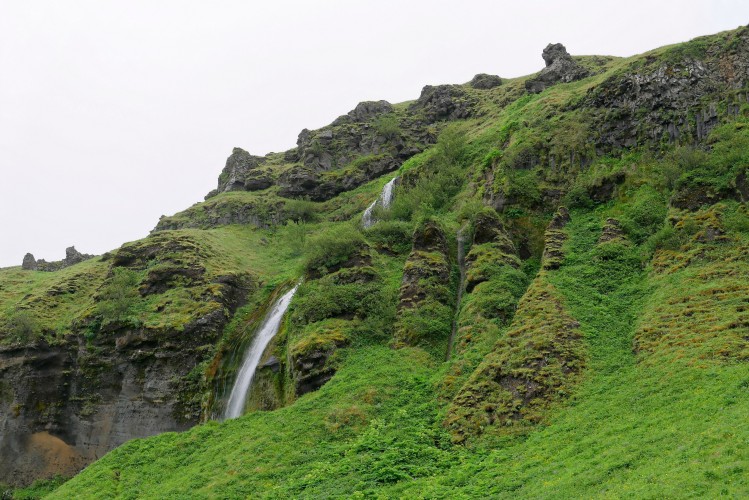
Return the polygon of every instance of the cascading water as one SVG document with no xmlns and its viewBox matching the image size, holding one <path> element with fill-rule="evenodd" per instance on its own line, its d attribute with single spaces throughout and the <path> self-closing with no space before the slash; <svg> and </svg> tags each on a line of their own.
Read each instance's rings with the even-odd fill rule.
<svg viewBox="0 0 749 500">
<path fill-rule="evenodd" d="M 261 324 L 244 358 L 231 391 L 224 414 L 224 419 L 237 418 L 243 414 L 247 398 L 257 367 L 266 348 L 278 331 L 284 315 L 299 285 L 297 285 L 277 300 Z"/>
<path fill-rule="evenodd" d="M 362 216 L 362 224 L 364 228 L 370 227 L 377 221 L 373 217 L 373 213 L 374 209 L 378 204 L 384 208 L 388 208 L 392 202 L 394 186 L 398 177 L 395 177 L 387 183 L 383 188 L 381 193 L 378 198 L 367 207 Z"/>
</svg>

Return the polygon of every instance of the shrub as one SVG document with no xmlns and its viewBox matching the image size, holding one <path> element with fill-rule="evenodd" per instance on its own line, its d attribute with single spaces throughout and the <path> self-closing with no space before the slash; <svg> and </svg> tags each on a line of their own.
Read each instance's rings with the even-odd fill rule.
<svg viewBox="0 0 749 500">
<path fill-rule="evenodd" d="M 458 210 L 458 221 L 468 221 L 473 223 L 476 219 L 477 216 L 487 208 L 482 201 L 474 198 L 471 198 L 464 203 Z"/>
<path fill-rule="evenodd" d="M 528 278 L 521 270 L 505 265 L 498 269 L 489 280 L 478 284 L 469 296 L 467 310 L 475 312 L 488 319 L 497 319 L 504 324 L 512 318 L 518 302 L 528 286 Z"/>
<path fill-rule="evenodd" d="M 646 243 L 646 247 L 651 253 L 657 250 L 669 250 L 673 251 L 678 250 L 684 245 L 698 232 L 699 228 L 698 224 L 693 219 L 688 219 L 678 227 L 675 227 L 668 222 L 664 223 L 660 230 L 651 236 Z"/>
<path fill-rule="evenodd" d="M 565 195 L 563 199 L 563 204 L 571 209 L 576 208 L 589 208 L 593 206 L 593 201 L 590 197 L 586 188 L 580 181 L 576 181 Z"/>
<path fill-rule="evenodd" d="M 465 133 L 454 127 L 448 127 L 441 134 L 435 148 L 435 153 L 425 165 L 421 166 L 414 176 L 415 180 L 411 182 L 403 182 L 397 189 L 395 198 L 390 210 L 390 217 L 403 220 L 414 220 L 416 213 L 421 217 L 428 216 L 443 209 L 447 204 L 462 188 L 464 180 L 464 168 L 467 158 L 467 144 Z"/>
<path fill-rule="evenodd" d="M 534 171 L 526 170 L 512 171 L 508 174 L 506 184 L 506 192 L 509 198 L 514 200 L 523 206 L 532 206 L 538 203 L 541 198 L 538 179 Z"/>
<path fill-rule="evenodd" d="M 375 119 L 373 125 L 378 134 L 388 140 L 392 140 L 400 136 L 401 130 L 397 117 L 392 112 L 387 114 L 381 115 Z"/>
<path fill-rule="evenodd" d="M 405 221 L 382 221 L 364 231 L 369 240 L 396 253 L 405 253 L 409 251 L 411 247 L 411 235 L 413 231 L 412 225 Z"/>
<path fill-rule="evenodd" d="M 303 255 L 306 248 L 307 238 L 307 224 L 303 221 L 295 221 L 291 220 L 287 221 L 285 237 L 286 242 L 291 251 L 291 257 L 297 257 Z"/>
<path fill-rule="evenodd" d="M 102 324 L 131 321 L 139 298 L 139 294 L 137 288 L 141 281 L 139 273 L 130 269 L 122 267 L 117 267 L 113 269 L 113 274 L 109 281 L 98 295 L 96 307 L 97 314 L 102 317 Z"/>
<path fill-rule="evenodd" d="M 35 317 L 27 311 L 23 310 L 16 310 L 9 319 L 7 325 L 11 340 L 18 342 L 24 343 L 32 341 L 40 334 L 41 329 Z"/>
<path fill-rule="evenodd" d="M 744 233 L 749 234 L 749 213 L 745 204 L 736 204 L 734 205 L 730 205 L 724 212 L 722 218 L 724 227 L 728 231 L 736 233 Z"/>
<path fill-rule="evenodd" d="M 353 225 L 347 224 L 333 227 L 329 230 L 310 239 L 307 244 L 307 255 L 305 265 L 307 271 L 325 274 L 331 269 L 338 267 L 356 255 L 366 244 L 358 230 Z"/>
<path fill-rule="evenodd" d="M 312 222 L 316 220 L 318 215 L 317 212 L 318 208 L 314 202 L 307 200 L 292 199 L 285 202 L 284 209 L 283 209 L 285 218 L 295 222 Z"/>
<path fill-rule="evenodd" d="M 397 324 L 398 340 L 408 345 L 419 345 L 436 346 L 449 337 L 452 325 L 453 313 L 451 306 L 439 302 L 433 298 L 429 297 L 419 304 L 417 308 L 400 310 Z"/>
<path fill-rule="evenodd" d="M 665 198 L 658 192 L 650 186 L 642 186 L 636 192 L 633 200 L 627 205 L 624 215 L 620 221 L 624 230 L 635 243 L 641 243 L 661 227 L 668 210 Z"/>
</svg>

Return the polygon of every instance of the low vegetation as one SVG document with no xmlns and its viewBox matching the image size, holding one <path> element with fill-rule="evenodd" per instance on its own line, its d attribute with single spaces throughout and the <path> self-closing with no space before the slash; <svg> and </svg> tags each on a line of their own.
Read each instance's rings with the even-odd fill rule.
<svg viewBox="0 0 749 500">
<path fill-rule="evenodd" d="M 3 345 L 19 347 L 42 339 L 58 343 L 82 333 L 89 342 L 123 328 L 163 338 L 189 338 L 190 326 L 214 313 L 224 315 L 226 326 L 191 373 L 191 397 L 203 398 L 206 417 L 220 404 L 242 351 L 274 298 L 297 282 L 299 289 L 264 360 L 274 360 L 258 377 L 261 393 L 248 415 L 223 423 L 208 421 L 187 431 L 133 440 L 112 451 L 66 483 L 45 483 L 14 493 L 19 497 L 49 494 L 49 498 L 153 497 L 242 498 L 415 498 L 744 497 L 749 491 L 749 427 L 741 425 L 749 409 L 749 183 L 749 109 L 746 89 L 717 89 L 698 104 L 716 99 L 720 110 L 705 136 L 668 135 L 679 119 L 645 100 L 631 117 L 615 100 L 633 72 L 643 79 L 662 66 L 674 71 L 697 57 L 710 65 L 726 46 L 745 47 L 746 29 L 630 58 L 575 58 L 592 75 L 528 95 L 524 79 L 506 80 L 488 91 L 457 85 L 446 90 L 461 95 L 454 105 L 475 105 L 468 118 L 420 124 L 427 145 L 400 165 L 393 204 L 376 210 L 376 224 L 364 229 L 359 217 L 393 175 L 389 173 L 320 202 L 279 196 L 277 185 L 257 192 L 223 192 L 163 222 L 159 231 L 104 256 L 55 273 L 0 270 L 0 312 L 4 320 Z M 413 131 L 405 109 L 427 120 L 419 100 L 377 115 L 367 124 L 388 148 Z M 387 156 L 369 152 L 323 174 L 334 186 Z M 362 126 L 343 116 L 331 139 Z M 241 303 L 227 304 L 227 282 L 244 292 Z M 657 119 L 663 134 L 643 135 L 638 127 Z M 282 176 L 289 166 L 281 155 L 269 160 Z M 326 148 L 318 137 L 309 149 L 323 159 Z M 616 135 L 633 122 L 632 137 Z"/>
</svg>

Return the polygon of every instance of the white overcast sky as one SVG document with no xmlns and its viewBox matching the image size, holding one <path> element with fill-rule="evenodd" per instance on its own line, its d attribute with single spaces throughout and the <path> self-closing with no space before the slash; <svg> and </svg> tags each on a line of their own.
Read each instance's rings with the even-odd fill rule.
<svg viewBox="0 0 749 500">
<path fill-rule="evenodd" d="M 198 201 L 212 188 L 234 145 L 258 154 L 292 148 L 301 129 L 322 127 L 363 100 L 385 99 L 393 103 L 416 98 L 424 84 L 462 83 L 480 71 L 513 78 L 542 68 L 541 50 L 549 42 L 563 42 L 572 54 L 605 54 L 625 56 L 749 23 L 749 0 L 516 1 L 308 0 L 303 1 L 73 0 L 0 0 L 0 266 L 19 265 L 26 251 L 46 260 L 62 259 L 66 246 L 75 245 L 80 251 L 98 254 L 147 235 L 162 214 L 172 214 Z"/>
</svg>

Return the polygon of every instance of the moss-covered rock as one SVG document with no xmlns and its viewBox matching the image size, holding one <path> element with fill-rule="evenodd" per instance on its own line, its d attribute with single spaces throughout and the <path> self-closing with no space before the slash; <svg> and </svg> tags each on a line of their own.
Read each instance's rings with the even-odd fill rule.
<svg viewBox="0 0 749 500">
<path fill-rule="evenodd" d="M 398 305 L 398 316 L 395 328 L 394 347 L 419 346 L 426 347 L 433 351 L 447 341 L 450 334 L 454 296 L 454 286 L 452 282 L 447 240 L 443 230 L 436 221 L 427 221 L 414 231 L 412 250 L 405 264 Z"/>
<path fill-rule="evenodd" d="M 521 301 L 511 329 L 500 340 L 460 390 L 451 404 L 445 423 L 449 428 L 455 442 L 461 442 L 486 432 L 497 433 L 524 427 L 542 421 L 551 403 L 570 394 L 579 379 L 586 362 L 586 354 L 578 322 L 571 317 L 562 304 L 555 289 L 541 275 L 531 286 Z"/>
</svg>

